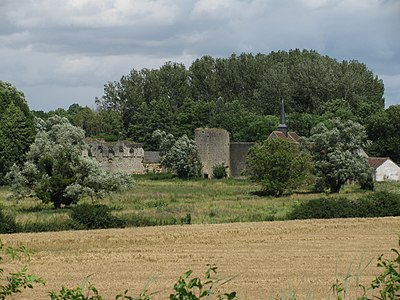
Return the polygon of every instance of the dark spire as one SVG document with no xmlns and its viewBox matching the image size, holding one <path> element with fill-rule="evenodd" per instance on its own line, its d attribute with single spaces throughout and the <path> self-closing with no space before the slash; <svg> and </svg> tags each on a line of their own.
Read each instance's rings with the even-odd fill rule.
<svg viewBox="0 0 400 300">
<path fill-rule="evenodd" d="M 280 123 L 277 130 L 285 134 L 286 138 L 288 135 L 288 128 L 286 124 L 285 123 L 285 117 L 284 102 L 282 98 L 281 105 Z"/>
</svg>

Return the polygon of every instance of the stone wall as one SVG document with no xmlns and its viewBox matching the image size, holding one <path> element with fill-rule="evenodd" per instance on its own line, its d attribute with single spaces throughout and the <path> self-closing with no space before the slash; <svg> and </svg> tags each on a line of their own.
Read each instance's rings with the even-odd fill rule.
<svg viewBox="0 0 400 300">
<path fill-rule="evenodd" d="M 161 161 L 160 152 L 158 151 L 144 151 L 144 158 L 143 162 L 144 168 L 146 173 L 159 173 L 163 172 L 163 170 L 161 166 Z"/>
<path fill-rule="evenodd" d="M 142 144 L 128 141 L 106 142 L 103 140 L 85 140 L 88 145 L 88 150 L 84 151 L 83 155 L 95 158 L 102 166 L 106 170 L 112 172 L 121 172 L 131 174 L 141 174 L 145 172 L 145 169 L 143 164 L 144 156 L 144 152 Z"/>
<path fill-rule="evenodd" d="M 83 156 L 95 158 L 102 166 L 106 170 L 112 172 L 122 172 L 130 174 L 141 174 L 151 172 L 159 173 L 163 171 L 160 162 L 160 156 L 158 151 L 143 151 L 142 144 L 129 141 L 107 142 L 103 140 L 93 139 L 85 139 L 89 149 L 83 152 Z M 200 128 L 195 130 L 195 141 L 198 147 L 201 162 L 203 166 L 202 173 L 204 177 L 212 178 L 213 171 L 213 167 L 219 164 L 223 164 L 228 167 L 227 172 L 228 176 L 239 177 L 242 173 L 246 166 L 246 157 L 249 149 L 254 143 L 243 142 L 237 143 L 230 143 L 229 133 L 223 129 L 218 129 Z"/>
<path fill-rule="evenodd" d="M 246 168 L 246 159 L 249 149 L 256 143 L 248 142 L 232 142 L 234 143 L 230 143 L 230 168 L 231 176 L 234 177 L 238 177 L 242 176 L 244 171 Z"/>
<path fill-rule="evenodd" d="M 229 170 L 230 162 L 230 139 L 229 134 L 226 130 L 222 129 L 206 128 L 199 128 L 195 130 L 195 141 L 198 147 L 200 156 L 201 162 L 203 166 L 202 171 L 203 176 L 207 178 L 211 178 L 213 173 L 213 167 L 219 164 L 223 164 L 228 166 L 227 172 L 230 177 L 230 168 Z"/>
</svg>

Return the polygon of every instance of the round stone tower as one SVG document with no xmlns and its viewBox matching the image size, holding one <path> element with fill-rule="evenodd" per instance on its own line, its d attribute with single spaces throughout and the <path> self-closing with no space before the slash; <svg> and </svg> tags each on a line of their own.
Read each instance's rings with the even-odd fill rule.
<svg viewBox="0 0 400 300">
<path fill-rule="evenodd" d="M 203 176 L 207 178 L 211 178 L 213 173 L 213 167 L 220 164 L 224 164 L 227 168 L 227 173 L 230 177 L 230 139 L 228 131 L 223 129 L 207 128 L 199 128 L 195 130 L 195 141 L 199 150 L 199 153 L 202 165 L 203 166 L 202 171 Z"/>
</svg>

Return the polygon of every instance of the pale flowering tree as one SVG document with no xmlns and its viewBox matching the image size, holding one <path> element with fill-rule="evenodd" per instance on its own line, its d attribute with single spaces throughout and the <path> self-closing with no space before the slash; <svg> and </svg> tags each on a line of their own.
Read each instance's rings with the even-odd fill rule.
<svg viewBox="0 0 400 300">
<path fill-rule="evenodd" d="M 15 196 L 19 199 L 31 195 L 35 196 L 45 202 L 52 202 L 55 208 L 75 203 L 81 198 L 86 195 L 93 199 L 101 197 L 105 194 L 114 191 L 120 191 L 129 187 L 132 183 L 132 178 L 126 174 L 111 174 L 102 170 L 98 162 L 92 159 L 82 157 L 82 151 L 86 146 L 83 140 L 84 132 L 81 128 L 71 125 L 67 119 L 57 116 L 49 118 L 46 122 L 40 120 L 38 124 L 38 133 L 27 155 L 27 160 L 21 169 L 15 164 L 7 175 L 8 181 Z"/>
<path fill-rule="evenodd" d="M 167 134 L 163 131 L 157 130 L 153 133 L 153 138 L 158 140 L 160 147 L 161 163 L 163 167 L 176 173 L 179 178 L 193 178 L 201 176 L 201 170 L 202 166 L 200 160 L 198 148 L 194 140 L 190 139 L 185 135 L 176 140 L 172 134 Z"/>
<path fill-rule="evenodd" d="M 325 123 L 318 124 L 312 131 L 310 137 L 303 140 L 304 145 L 310 152 L 314 163 L 317 182 L 322 188 L 329 187 L 331 193 L 338 193 L 343 185 L 347 182 L 353 180 L 357 181 L 362 185 L 370 178 L 372 178 L 372 171 L 366 158 L 358 154 L 360 150 L 366 145 L 366 132 L 362 125 L 350 120 L 344 121 L 337 119 L 331 119 Z"/>
</svg>

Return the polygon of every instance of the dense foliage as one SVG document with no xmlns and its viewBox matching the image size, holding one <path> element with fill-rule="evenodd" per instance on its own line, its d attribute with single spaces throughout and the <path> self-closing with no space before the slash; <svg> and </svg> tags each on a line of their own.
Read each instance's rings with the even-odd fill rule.
<svg viewBox="0 0 400 300">
<path fill-rule="evenodd" d="M 289 113 L 294 113 L 291 123 L 294 131 L 307 132 L 307 123 L 298 121 L 312 115 L 320 114 L 326 109 L 324 105 L 331 100 L 340 99 L 346 103 L 349 112 L 359 120 L 384 107 L 383 84 L 365 65 L 356 61 L 346 61 L 340 62 L 312 51 L 297 50 L 283 51 L 254 55 L 245 53 L 224 58 L 202 57 L 194 61 L 187 70 L 183 64 L 168 62 L 158 69 L 133 70 L 118 81 L 107 83 L 104 88 L 104 95 L 96 100 L 100 112 L 104 111 L 115 112 L 120 116 L 126 136 L 138 142 L 144 142 L 146 147 L 152 148 L 151 133 L 157 129 L 167 131 L 176 136 L 191 135 L 196 127 L 218 127 L 230 131 L 232 141 L 261 141 L 276 127 L 280 100 L 285 99 Z"/>
<path fill-rule="evenodd" d="M 227 177 L 227 168 L 228 168 L 223 162 L 222 164 L 218 164 L 212 167 L 213 175 L 212 173 L 213 178 L 218 179 L 222 179 Z"/>
<path fill-rule="evenodd" d="M 351 200 L 343 197 L 335 198 L 324 198 L 314 199 L 303 203 L 293 208 L 292 212 L 288 216 L 289 219 L 319 219 L 342 218 L 380 217 L 393 216 L 400 216 L 400 195 L 388 192 L 376 192 L 360 198 L 356 200 Z"/>
<path fill-rule="evenodd" d="M 22 198 L 33 194 L 44 202 L 49 202 L 53 203 L 55 208 L 59 208 L 62 205 L 69 205 L 75 203 L 85 195 L 92 197 L 101 197 L 104 193 L 112 191 L 118 191 L 129 186 L 131 182 L 131 178 L 127 175 L 121 174 L 112 174 L 102 171 L 99 164 L 94 160 L 90 158 L 86 158 L 82 156 L 82 151 L 86 147 L 83 140 L 84 136 L 83 130 L 70 124 L 67 119 L 58 116 L 54 116 L 41 123 L 34 142 L 31 146 L 27 155 L 27 159 L 22 168 L 14 164 L 7 176 L 12 190 L 17 198 Z"/>
<path fill-rule="evenodd" d="M 261 143 L 256 143 L 249 151 L 247 163 L 248 174 L 252 180 L 260 183 L 263 191 L 268 195 L 281 196 L 285 192 L 290 192 L 304 183 L 309 179 L 312 166 L 310 158 L 307 154 L 301 151 L 299 145 L 287 140 L 276 138 L 267 140 Z"/>
<path fill-rule="evenodd" d="M 343 185 L 350 180 L 355 180 L 361 183 L 366 182 L 371 176 L 372 171 L 369 166 L 366 158 L 358 154 L 363 147 L 365 142 L 366 136 L 365 130 L 363 126 L 350 120 L 342 121 L 339 119 L 332 119 L 327 122 L 318 124 L 312 131 L 311 137 L 304 140 L 304 143 L 311 153 L 314 164 L 319 188 L 329 187 L 331 193 L 338 193 Z"/>
<path fill-rule="evenodd" d="M 364 64 L 357 61 L 338 61 L 327 56 L 323 56 L 314 51 L 296 49 L 256 55 L 245 53 L 224 58 L 202 57 L 196 60 L 187 68 L 183 64 L 168 62 L 158 69 L 133 70 L 118 81 L 107 83 L 104 88 L 104 95 L 96 99 L 97 111 L 74 103 L 67 110 L 59 109 L 46 113 L 36 110 L 35 115 L 45 119 L 56 114 L 68 118 L 73 125 L 82 127 L 88 136 L 95 136 L 111 140 L 127 138 L 144 144 L 145 149 L 156 151 L 157 147 L 152 138 L 152 133 L 158 129 L 169 132 L 175 136 L 192 136 L 197 127 L 224 128 L 230 132 L 232 141 L 263 141 L 277 126 L 280 99 L 285 99 L 287 111 L 287 123 L 290 129 L 297 132 L 301 136 L 310 136 L 312 127 L 333 117 L 342 119 L 355 121 L 367 126 L 368 138 L 373 142 L 369 149 L 372 155 L 393 157 L 394 161 L 399 162 L 397 146 L 400 135 L 400 130 L 396 130 L 400 113 L 397 109 L 384 110 L 383 82 L 368 69 Z M 380 130 L 384 130 L 385 134 L 379 136 Z"/>
<path fill-rule="evenodd" d="M 33 142 L 35 134 L 34 118 L 29 109 L 23 93 L 17 90 L 15 87 L 8 83 L 0 81 L 0 185 L 4 183 L 4 177 L 14 163 L 22 165 L 26 157 L 26 153 L 29 149 L 30 144 Z"/>
<path fill-rule="evenodd" d="M 70 214 L 72 220 L 77 223 L 79 229 L 94 229 L 117 228 L 124 227 L 124 222 L 111 214 L 111 210 L 108 206 L 99 204 L 86 204 L 80 204 L 72 208 Z"/>
<path fill-rule="evenodd" d="M 17 223 L 16 225 L 15 217 L 5 212 L 4 211 L 2 207 L 0 205 L 0 234 L 11 233 L 16 233 L 18 230 Z"/>
<path fill-rule="evenodd" d="M 161 165 L 167 170 L 176 173 L 177 177 L 183 179 L 199 177 L 201 173 L 202 166 L 200 160 L 198 149 L 196 143 L 185 135 L 177 139 L 176 140 L 172 134 L 168 134 L 160 130 L 156 130 L 153 134 L 153 139 L 158 141 L 161 159 Z"/>
<path fill-rule="evenodd" d="M 367 118 L 366 125 L 367 134 L 372 143 L 367 149 L 369 154 L 373 156 L 378 156 L 389 157 L 400 165 L 400 105 L 394 105 L 385 110 L 381 110 Z"/>
</svg>

